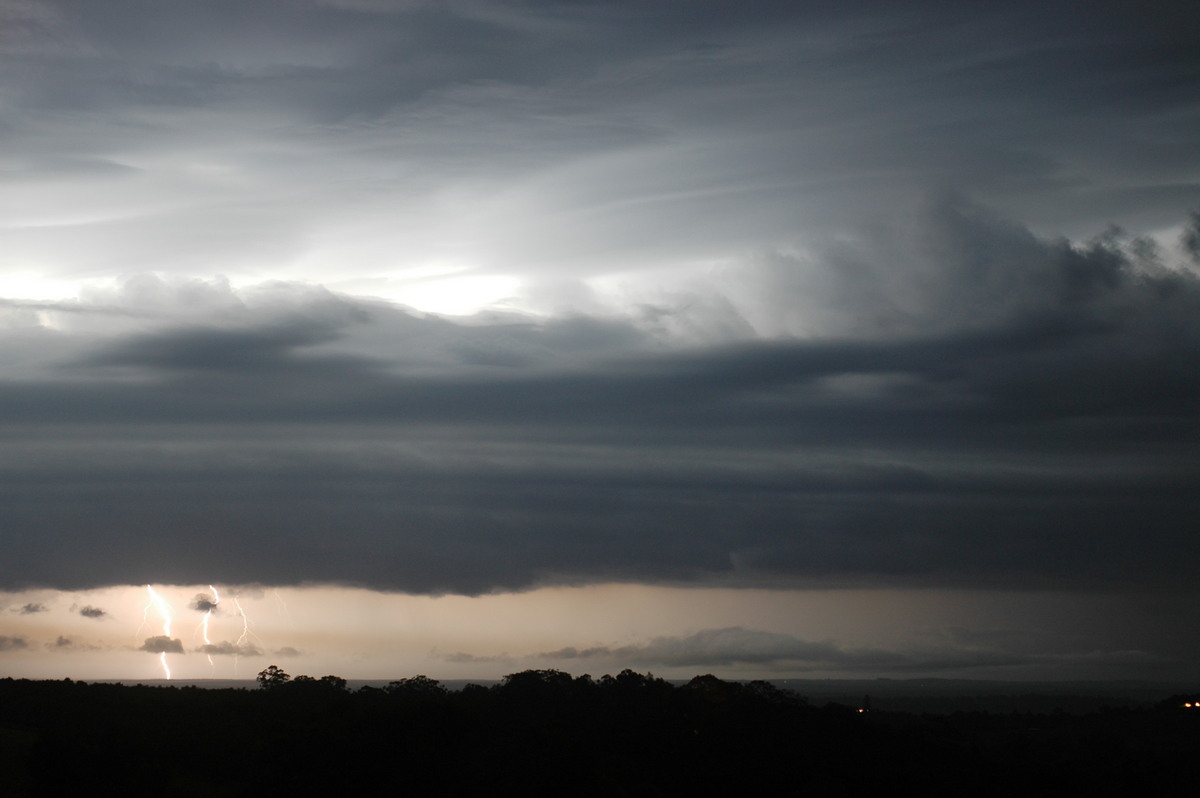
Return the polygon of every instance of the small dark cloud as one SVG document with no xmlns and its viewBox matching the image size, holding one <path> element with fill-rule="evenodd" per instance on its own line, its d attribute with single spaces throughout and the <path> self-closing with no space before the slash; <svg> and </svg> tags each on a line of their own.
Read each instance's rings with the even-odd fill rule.
<svg viewBox="0 0 1200 798">
<path fill-rule="evenodd" d="M 40 603 L 27 603 L 18 610 L 19 613 L 25 615 L 39 613 L 48 611 L 48 608 L 44 605 Z"/>
<path fill-rule="evenodd" d="M 258 656 L 262 654 L 262 651 L 254 645 L 246 644 L 240 645 L 236 643 L 228 641 L 223 641 L 216 644 L 206 644 L 198 648 L 199 652 L 210 655 L 231 656 Z M 277 656 L 281 652 L 276 652 Z"/>
<path fill-rule="evenodd" d="M 72 639 L 59 635 L 53 643 L 46 643 L 44 647 L 49 650 L 54 651 L 89 651 L 100 650 L 99 646 L 91 644 L 78 642 Z"/>
<path fill-rule="evenodd" d="M 1200 265 L 1200 210 L 1192 211 L 1180 239 L 1180 244 L 1185 253 L 1196 263 Z"/>
<path fill-rule="evenodd" d="M 295 648 L 290 646 L 286 646 L 272 652 L 274 656 L 292 658 L 300 656 L 301 652 Z"/>
<path fill-rule="evenodd" d="M 190 608 L 200 612 L 209 612 L 214 611 L 219 607 L 215 597 L 209 594 L 202 593 L 198 593 L 192 600 L 189 605 Z"/>
<path fill-rule="evenodd" d="M 101 608 L 90 606 L 81 607 L 78 611 L 81 616 L 92 619 L 99 619 L 106 616 L 107 612 Z"/>
<path fill-rule="evenodd" d="M 7 636 L 0 636 L 0 651 L 7 651 L 22 650 L 28 648 L 28 643 L 23 637 Z"/>
<path fill-rule="evenodd" d="M 549 659 L 584 659 L 596 657 L 609 657 L 613 656 L 613 651 L 611 648 L 602 646 L 579 649 L 569 646 L 557 650 L 536 655 L 540 658 Z"/>
<path fill-rule="evenodd" d="M 185 653 L 181 639 L 172 638 L 165 636 L 155 636 L 146 639 L 143 644 L 138 650 L 145 651 L 152 653 Z"/>
<path fill-rule="evenodd" d="M 497 655 L 479 656 L 464 652 L 457 652 L 441 656 L 441 658 L 447 662 L 468 664 L 475 663 L 509 663 L 513 661 L 509 655 L 505 654 Z"/>
</svg>

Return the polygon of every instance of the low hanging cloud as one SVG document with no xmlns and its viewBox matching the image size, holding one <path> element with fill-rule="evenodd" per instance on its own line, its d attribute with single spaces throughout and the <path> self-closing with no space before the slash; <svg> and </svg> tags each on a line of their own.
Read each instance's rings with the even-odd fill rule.
<svg viewBox="0 0 1200 798">
<path fill-rule="evenodd" d="M 184 649 L 182 640 L 163 635 L 147 638 L 138 650 L 153 653 L 173 653 L 184 654 Z"/>
<path fill-rule="evenodd" d="M 513 662 L 514 658 L 507 654 L 491 655 L 475 655 L 465 652 L 456 652 L 440 656 L 441 659 L 447 662 L 459 664 L 493 663 L 498 664 L 509 664 Z"/>
<path fill-rule="evenodd" d="M 10 651 L 23 650 L 28 648 L 28 643 L 25 638 L 18 636 L 0 636 L 0 651 Z"/>
<path fill-rule="evenodd" d="M 79 609 L 78 612 L 83 617 L 91 619 L 100 619 L 107 616 L 107 612 L 100 608 L 88 605 Z"/>
<path fill-rule="evenodd" d="M 202 593 L 198 593 L 191 601 L 188 606 L 192 609 L 201 612 L 212 612 L 217 610 L 218 603 L 213 595 Z"/>
<path fill-rule="evenodd" d="M 977 632 L 960 628 L 948 629 L 936 645 L 907 643 L 902 649 L 848 648 L 832 642 L 811 642 L 789 635 L 739 627 L 703 630 L 689 635 L 657 637 L 645 643 L 621 646 L 567 647 L 534 655 L 535 659 L 559 662 L 598 660 L 613 668 L 657 666 L 704 669 L 708 668 L 752 666 L 790 673 L 821 671 L 893 673 L 898 675 L 933 674 L 965 674 L 982 671 L 998 674 L 1022 674 L 1036 668 L 1042 673 L 1088 673 L 1100 678 L 1130 665 L 1160 666 L 1167 662 L 1163 657 L 1137 650 L 1100 650 L 1090 645 L 1062 650 L 1049 649 L 1023 632 L 990 630 Z"/>
<path fill-rule="evenodd" d="M 257 647 L 251 644 L 238 644 L 234 642 L 227 641 L 223 641 L 215 644 L 207 644 L 200 646 L 197 650 L 201 653 L 210 655 L 229 656 L 260 656 L 263 652 Z"/>
<path fill-rule="evenodd" d="M 691 666 L 700 667 L 754 664 L 759 665 L 783 664 L 799 667 L 836 667 L 841 669 L 859 666 L 894 667 L 903 663 L 905 658 L 897 653 L 873 649 L 844 649 L 830 642 L 810 642 L 788 635 L 738 627 L 702 630 L 688 636 L 661 636 L 643 644 L 616 647 L 566 648 L 536 655 L 545 659 L 577 659 L 604 658 L 624 662 L 655 664 L 678 667 Z"/>
<path fill-rule="evenodd" d="M 38 603 L 26 603 L 17 610 L 20 614 L 25 615 L 47 612 L 48 608 L 44 604 Z"/>
</svg>

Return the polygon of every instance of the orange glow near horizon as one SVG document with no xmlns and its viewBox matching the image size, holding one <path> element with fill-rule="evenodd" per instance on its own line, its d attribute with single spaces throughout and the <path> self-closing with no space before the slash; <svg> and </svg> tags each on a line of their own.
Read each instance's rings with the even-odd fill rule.
<svg viewBox="0 0 1200 798">
<path fill-rule="evenodd" d="M 273 663 L 294 674 L 333 674 L 352 679 L 394 679 L 421 673 L 440 679 L 493 679 L 528 668 L 551 668 L 597 676 L 630 667 L 668 678 L 688 678 L 704 672 L 723 678 L 868 678 L 889 674 L 888 661 L 921 656 L 933 663 L 943 650 L 972 651 L 973 642 L 962 643 L 953 636 L 980 618 L 1014 627 L 1030 618 L 1071 628 L 1083 614 L 1105 618 L 1106 604 L 1064 594 L 1006 594 L 977 591 L 785 590 L 666 587 L 611 583 L 474 596 L 426 596 L 327 586 L 272 588 L 223 585 L 116 587 L 71 592 L 44 590 L 0 594 L 0 637 L 9 642 L 0 653 L 0 677 L 93 680 L 246 679 Z M 938 674 L 977 678 L 1003 678 L 1005 671 L 947 669 L 925 672 L 909 667 L 898 673 L 904 677 Z M 147 613 L 156 605 L 163 621 L 160 647 L 145 647 Z M 727 633 L 721 644 L 736 646 L 730 654 L 705 649 L 715 633 Z M 768 651 L 739 651 L 740 636 Z M 799 654 L 777 655 L 769 647 L 794 645 Z M 215 609 L 195 598 L 221 595 Z M 176 640 L 169 635 L 174 627 L 193 629 Z M 820 658 L 829 649 L 852 656 Z M 815 651 L 816 660 L 795 659 L 806 651 Z M 883 653 L 883 659 L 861 659 L 862 654 Z M 195 623 L 183 622 L 194 611 Z"/>
</svg>

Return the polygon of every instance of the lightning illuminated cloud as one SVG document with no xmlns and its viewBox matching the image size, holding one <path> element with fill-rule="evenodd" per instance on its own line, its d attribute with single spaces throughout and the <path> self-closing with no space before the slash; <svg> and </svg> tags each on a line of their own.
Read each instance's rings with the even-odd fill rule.
<svg viewBox="0 0 1200 798">
<path fill-rule="evenodd" d="M 237 596 L 232 598 L 243 623 L 241 632 L 235 644 L 237 651 L 248 650 L 253 650 L 253 646 L 248 646 L 247 641 L 250 635 L 249 621 L 248 617 Z M 235 674 L 236 672 L 236 658 L 235 660 Z"/>
<path fill-rule="evenodd" d="M 212 656 L 233 656 L 235 673 L 237 668 L 237 659 L 242 656 L 257 656 L 261 654 L 261 648 L 248 641 L 252 636 L 248 614 L 237 596 L 231 596 L 241 628 L 235 641 L 224 640 L 216 643 L 212 638 L 212 618 L 217 613 L 221 599 L 221 593 L 214 585 L 208 584 L 209 593 L 198 593 L 189 604 L 191 608 L 204 614 L 196 630 L 203 642 L 197 650 L 204 653 L 210 665 L 216 667 Z"/>
<path fill-rule="evenodd" d="M 209 626 L 212 614 L 216 609 L 220 600 L 218 590 L 210 584 L 209 588 L 212 592 L 211 598 L 203 594 L 198 594 L 193 601 L 192 606 L 193 608 L 204 612 L 201 624 L 201 630 L 207 657 L 210 666 L 214 665 L 211 654 L 207 649 L 212 643 L 209 634 Z"/>
<path fill-rule="evenodd" d="M 148 584 L 147 589 L 150 599 L 144 610 L 143 619 L 143 626 L 151 609 L 157 609 L 162 620 L 163 635 L 151 637 L 145 641 L 141 649 L 153 653 L 158 653 L 164 676 L 167 680 L 171 680 L 171 673 L 167 660 L 167 653 L 183 653 L 182 642 L 171 637 L 171 629 L 172 619 L 170 609 L 167 602 Z"/>
</svg>

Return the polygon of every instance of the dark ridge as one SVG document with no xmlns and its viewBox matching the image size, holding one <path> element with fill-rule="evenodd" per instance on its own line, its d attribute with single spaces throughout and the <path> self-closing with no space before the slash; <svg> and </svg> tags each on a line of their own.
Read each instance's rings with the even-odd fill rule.
<svg viewBox="0 0 1200 798">
<path fill-rule="evenodd" d="M 1200 749 L 1200 694 L 1178 694 L 1146 707 L 1107 707 L 1087 714 L 973 711 L 944 714 L 896 712 L 866 694 L 851 705 L 833 702 L 818 706 L 799 694 L 764 681 L 738 683 L 703 675 L 681 684 L 627 670 L 595 679 L 549 669 L 518 672 L 489 687 L 471 683 L 456 691 L 425 675 L 352 689 L 340 676 L 294 677 L 277 668 L 263 670 L 255 688 L 212 688 L 0 679 L 0 760 L 7 797 L 79 795 L 101 784 L 123 796 L 472 795 L 563 794 L 575 796 L 816 795 L 918 794 L 924 796 L 1194 796 L 1191 765 Z"/>
</svg>

